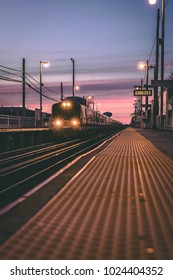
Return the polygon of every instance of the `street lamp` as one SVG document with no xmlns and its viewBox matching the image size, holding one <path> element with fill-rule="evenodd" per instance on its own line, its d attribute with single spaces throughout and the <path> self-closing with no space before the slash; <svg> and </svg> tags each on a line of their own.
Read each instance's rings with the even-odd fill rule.
<svg viewBox="0 0 173 280">
<path fill-rule="evenodd" d="M 87 97 L 87 101 L 88 105 L 92 104 L 92 108 L 94 111 L 94 96 L 90 95 Z M 99 105 L 101 104 L 96 104 Z M 98 110 L 98 105 L 97 108 Z"/>
<path fill-rule="evenodd" d="M 157 0 L 149 0 L 149 4 L 153 5 L 156 4 Z"/>
<path fill-rule="evenodd" d="M 146 73 L 146 84 L 143 86 L 147 89 L 145 90 L 148 90 L 149 75 L 149 71 L 150 69 L 154 69 L 154 80 L 156 77 L 156 65 L 149 65 L 149 61 L 147 59 L 146 63 L 144 62 L 139 62 L 138 64 L 138 68 L 142 70 L 145 69 Z M 153 111 L 153 121 L 152 128 L 154 128 L 156 127 L 156 123 L 157 107 L 157 101 L 158 103 L 157 92 L 155 88 L 154 89 L 154 94 Z M 145 114 L 147 118 L 148 116 L 148 106 L 149 108 L 148 101 L 148 96 L 146 96 L 145 107 Z M 142 108 L 142 96 L 141 98 L 141 110 Z"/>
<path fill-rule="evenodd" d="M 162 29 L 161 46 L 161 79 L 163 82 L 164 78 L 164 45 L 165 29 L 165 0 L 162 0 Z M 161 92 L 160 113 L 160 122 L 161 130 L 163 127 L 163 116 L 162 118 L 163 112 L 163 86 L 161 86 Z M 149 3 L 152 4 L 156 4 L 157 0 L 149 0 Z"/>
<path fill-rule="evenodd" d="M 139 62 L 137 66 L 139 68 L 137 69 L 144 70 L 145 68 L 146 80 L 146 89 L 148 89 L 148 72 L 149 68 L 148 63 L 148 59 L 147 62 L 142 62 L 144 61 Z M 145 108 L 145 112 L 147 112 L 148 108 L 148 96 L 146 96 Z M 141 102 L 142 104 L 142 99 Z"/>
<path fill-rule="evenodd" d="M 138 68 L 140 69 L 144 69 L 145 67 L 146 71 L 146 84 L 143 86 L 146 87 L 146 91 L 148 88 L 149 72 L 150 69 L 154 69 L 154 80 L 157 80 L 158 76 L 157 78 L 157 65 L 149 65 L 147 60 L 146 64 L 145 62 L 142 62 L 138 63 Z M 157 92 L 156 87 L 154 87 L 154 91 L 153 106 L 153 119 L 152 128 L 155 129 L 156 127 L 156 118 L 158 111 L 157 106 L 158 108 L 158 90 Z M 145 111 L 147 111 L 148 107 L 148 96 L 146 96 L 146 104 Z M 142 96 L 141 98 L 141 107 L 142 105 Z"/>
<path fill-rule="evenodd" d="M 47 68 L 49 66 L 49 62 L 47 61 L 40 61 L 40 125 L 42 128 L 42 85 L 43 87 L 42 78 L 42 65 L 46 66 Z"/>
<path fill-rule="evenodd" d="M 162 0 L 162 31 L 161 46 L 161 80 L 164 80 L 164 45 L 165 29 L 165 0 Z M 152 5 L 156 4 L 157 0 L 149 0 L 149 3 Z"/>
<path fill-rule="evenodd" d="M 97 103 L 96 106 L 96 111 L 99 112 L 100 112 L 99 109 L 100 103 Z"/>
<path fill-rule="evenodd" d="M 146 62 L 142 61 L 140 61 L 137 66 L 138 69 L 141 70 L 145 69 L 146 65 Z"/>
</svg>

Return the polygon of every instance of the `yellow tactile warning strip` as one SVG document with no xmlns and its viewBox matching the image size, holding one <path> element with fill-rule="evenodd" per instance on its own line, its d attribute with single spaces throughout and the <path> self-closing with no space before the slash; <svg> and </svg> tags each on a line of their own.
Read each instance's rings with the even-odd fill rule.
<svg viewBox="0 0 173 280">
<path fill-rule="evenodd" d="M 150 141 L 146 139 L 132 128 L 128 128 L 112 141 L 109 146 L 92 159 L 82 171 L 76 176 L 41 210 L 12 237 L 7 242 L 3 244 L 0 250 L 1 259 L 173 259 L 173 220 L 172 216 L 173 206 L 173 162 L 156 148 Z"/>
</svg>

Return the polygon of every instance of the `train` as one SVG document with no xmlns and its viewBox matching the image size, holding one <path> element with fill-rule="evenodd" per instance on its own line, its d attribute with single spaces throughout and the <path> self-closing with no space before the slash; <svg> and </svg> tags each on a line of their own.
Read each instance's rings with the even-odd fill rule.
<svg viewBox="0 0 173 280">
<path fill-rule="evenodd" d="M 112 126 L 116 127 L 120 127 L 121 123 L 113 119 L 107 115 L 105 114 L 101 114 L 100 112 L 96 111 L 89 106 L 86 99 L 81 97 L 66 97 L 65 99 L 58 103 L 53 104 L 52 107 L 52 111 L 51 128 L 54 132 L 71 131 L 87 131 L 95 129 L 107 128 Z"/>
</svg>

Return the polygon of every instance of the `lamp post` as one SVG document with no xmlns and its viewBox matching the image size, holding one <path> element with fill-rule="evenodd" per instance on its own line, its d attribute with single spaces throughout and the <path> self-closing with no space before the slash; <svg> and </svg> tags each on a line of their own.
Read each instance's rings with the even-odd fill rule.
<svg viewBox="0 0 173 280">
<path fill-rule="evenodd" d="M 40 125 L 42 128 L 42 85 L 43 87 L 42 78 L 42 65 L 48 66 L 49 65 L 48 61 L 40 61 Z"/>
<path fill-rule="evenodd" d="M 96 106 L 96 110 L 99 114 L 100 110 L 99 109 L 100 103 L 97 103 Z"/>
<path fill-rule="evenodd" d="M 149 0 L 149 3 L 152 5 L 156 4 L 157 0 Z"/>
<path fill-rule="evenodd" d="M 148 63 L 148 59 L 146 62 L 140 61 L 142 62 L 139 62 L 137 66 L 139 70 L 144 70 L 145 68 L 146 82 L 146 89 L 148 89 L 148 72 L 149 68 Z M 146 96 L 145 101 L 145 111 L 147 115 L 148 105 L 148 96 Z M 142 88 L 142 85 L 141 86 Z"/>
<path fill-rule="evenodd" d="M 161 79 L 163 82 L 164 78 L 164 43 L 165 39 L 164 41 L 165 33 L 165 0 L 162 0 L 162 29 L 161 46 Z M 163 86 L 161 86 L 161 90 L 160 107 L 160 128 L 163 129 L 163 115 L 162 117 L 163 113 Z M 151 5 L 156 4 L 157 0 L 149 0 L 149 2 Z"/>
<path fill-rule="evenodd" d="M 134 127 L 136 127 L 137 115 L 137 100 L 138 99 L 134 98 L 134 104 L 133 102 L 134 108 Z"/>
<path fill-rule="evenodd" d="M 156 76 L 155 77 L 156 71 L 156 66 L 154 65 L 149 65 L 149 61 L 148 60 L 145 62 L 139 62 L 138 64 L 138 68 L 141 70 L 145 69 L 146 80 L 146 84 L 144 86 L 146 89 L 147 91 L 149 86 L 148 84 L 149 82 L 149 71 L 150 69 L 154 69 L 154 80 Z M 154 106 L 153 110 L 154 112 L 153 114 L 154 122 L 153 126 L 155 126 L 156 109 L 157 99 L 155 91 L 154 94 Z M 149 108 L 148 101 L 148 96 L 146 96 L 145 103 L 145 115 L 148 119 L 148 106 Z M 141 82 L 141 89 L 142 87 L 142 80 Z M 142 105 L 142 98 L 141 100 L 141 107 Z"/>
<path fill-rule="evenodd" d="M 90 95 L 87 97 L 87 101 L 88 105 L 92 104 L 92 108 L 94 111 L 94 96 Z"/>
<path fill-rule="evenodd" d="M 153 115 L 152 117 L 153 119 L 151 128 L 154 129 L 156 129 L 156 119 L 157 113 L 158 109 L 157 111 L 158 101 L 158 91 L 156 87 L 154 87 L 154 91 L 153 106 Z M 148 70 L 153 69 L 154 69 L 154 80 L 157 80 L 158 78 L 157 69 L 157 65 L 150 65 L 149 67 L 148 65 Z"/>
<path fill-rule="evenodd" d="M 23 60 L 22 67 L 23 65 L 22 69 L 23 67 L 22 72 L 22 76 L 23 90 L 22 107 L 23 109 L 22 115 L 24 113 L 25 105 L 25 92 L 26 94 L 25 87 L 26 83 L 25 82 L 25 58 L 23 58 Z"/>
<path fill-rule="evenodd" d="M 149 61 L 147 59 L 146 66 L 146 90 L 148 90 L 148 79 L 149 77 L 148 78 L 149 70 L 149 63 L 148 65 Z M 146 117 L 148 117 L 148 96 L 146 96 L 146 108 L 145 109 L 146 113 Z"/>
<path fill-rule="evenodd" d="M 164 38 L 165 22 L 165 0 L 162 0 L 162 33 L 161 50 L 161 79 L 163 82 L 164 78 Z M 160 106 L 161 122 L 161 129 L 163 129 L 163 85 L 161 88 L 161 102 Z"/>
<path fill-rule="evenodd" d="M 72 57 L 71 59 L 73 67 L 73 75 L 72 73 L 73 81 L 73 86 L 72 84 L 73 90 L 72 88 L 73 99 L 75 96 L 75 61 Z"/>
</svg>

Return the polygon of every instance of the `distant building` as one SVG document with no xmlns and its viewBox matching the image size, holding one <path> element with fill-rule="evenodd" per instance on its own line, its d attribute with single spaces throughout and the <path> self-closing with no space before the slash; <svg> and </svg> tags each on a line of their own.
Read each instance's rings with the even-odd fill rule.
<svg viewBox="0 0 173 280">
<path fill-rule="evenodd" d="M 40 109 L 30 110 L 25 108 L 19 107 L 2 107 L 4 106 L 0 107 L 0 127 L 47 127 L 49 126 L 49 122 L 51 118 L 51 114 L 42 112 L 42 123 L 41 125 L 40 116 Z"/>
<path fill-rule="evenodd" d="M 35 117 L 37 113 L 39 110 L 40 109 L 30 110 L 25 108 L 19 107 L 2 107 L 4 106 L 0 107 L 0 115 L 8 115 L 13 116 L 30 117 Z M 43 118 L 50 118 L 51 116 L 52 115 L 48 113 L 44 113 L 43 111 L 42 116 L 43 114 Z"/>
</svg>

